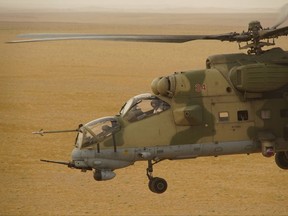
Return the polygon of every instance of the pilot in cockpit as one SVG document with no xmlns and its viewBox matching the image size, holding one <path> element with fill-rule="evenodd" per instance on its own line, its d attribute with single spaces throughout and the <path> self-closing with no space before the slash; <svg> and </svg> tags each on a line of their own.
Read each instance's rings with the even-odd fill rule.
<svg viewBox="0 0 288 216">
<path fill-rule="evenodd" d="M 163 111 L 163 105 L 162 101 L 156 99 L 151 101 L 151 105 L 153 108 L 153 114 L 155 114 Z"/>
</svg>

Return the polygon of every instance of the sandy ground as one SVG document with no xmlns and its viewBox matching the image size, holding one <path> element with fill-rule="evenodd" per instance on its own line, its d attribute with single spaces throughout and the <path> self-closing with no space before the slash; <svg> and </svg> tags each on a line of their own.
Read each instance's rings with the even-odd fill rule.
<svg viewBox="0 0 288 216">
<path fill-rule="evenodd" d="M 142 162 L 121 170 L 116 170 L 117 175 L 115 179 L 105 182 L 96 182 L 92 176 L 92 172 L 82 173 L 77 170 L 72 170 L 60 165 L 41 163 L 39 159 L 69 160 L 74 140 L 74 134 L 62 134 L 39 136 L 32 135 L 31 132 L 43 128 L 47 130 L 60 129 L 75 129 L 79 123 L 84 123 L 97 118 L 117 113 L 124 102 L 132 96 L 144 92 L 150 92 L 150 83 L 155 77 L 189 69 L 204 68 L 206 57 L 212 54 L 238 52 L 237 44 L 217 42 L 203 42 L 199 41 L 183 44 L 159 44 L 89 41 L 71 41 L 19 44 L 7 44 L 3 42 L 15 39 L 16 34 L 34 32 L 72 32 L 171 34 L 211 34 L 246 30 L 248 21 L 257 19 L 257 15 L 199 15 L 113 14 L 80 14 L 58 15 L 8 14 L 1 13 L 0 18 L 0 154 L 0 215 L 268 215 L 288 215 L 288 192 L 287 187 L 288 173 L 278 168 L 272 158 L 264 158 L 260 155 L 245 155 L 205 158 L 177 161 L 165 161 L 155 166 L 154 175 L 164 177 L 169 183 L 167 192 L 158 196 L 150 192 L 147 187 L 148 181 L 145 174 L 146 163 Z M 274 16 L 260 14 L 265 26 L 272 24 Z M 279 46 L 288 50 L 288 37 L 277 40 Z"/>
</svg>

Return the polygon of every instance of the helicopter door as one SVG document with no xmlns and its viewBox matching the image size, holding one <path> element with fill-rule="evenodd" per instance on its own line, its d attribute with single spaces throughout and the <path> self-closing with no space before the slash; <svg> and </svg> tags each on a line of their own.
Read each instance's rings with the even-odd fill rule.
<svg viewBox="0 0 288 216">
<path fill-rule="evenodd" d="M 215 130 L 216 132 L 214 136 L 214 142 L 229 141 L 246 140 L 250 140 L 247 132 L 249 127 L 253 127 L 255 124 L 250 104 L 248 103 L 228 102 L 230 103 L 215 103 L 212 107 L 212 111 L 215 117 Z"/>
</svg>

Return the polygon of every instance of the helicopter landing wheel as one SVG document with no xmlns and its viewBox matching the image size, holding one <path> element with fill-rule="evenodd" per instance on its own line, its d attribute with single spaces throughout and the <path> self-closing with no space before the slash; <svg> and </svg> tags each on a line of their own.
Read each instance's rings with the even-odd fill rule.
<svg viewBox="0 0 288 216">
<path fill-rule="evenodd" d="M 148 186 L 150 190 L 151 191 L 158 194 L 164 193 L 167 189 L 168 185 L 165 179 L 157 177 L 153 177 L 153 165 L 161 161 L 158 161 L 154 163 L 153 164 L 151 160 L 148 161 L 147 176 L 149 180 Z"/>
<path fill-rule="evenodd" d="M 287 170 L 288 168 L 288 151 L 284 152 L 277 152 L 275 156 L 275 161 L 279 168 L 280 167 L 282 169 L 283 169 Z"/>
<path fill-rule="evenodd" d="M 149 185 L 148 183 L 149 188 L 152 192 L 160 194 L 165 192 L 167 189 L 168 185 L 165 179 L 157 177 L 154 177 L 149 180 Z"/>
</svg>

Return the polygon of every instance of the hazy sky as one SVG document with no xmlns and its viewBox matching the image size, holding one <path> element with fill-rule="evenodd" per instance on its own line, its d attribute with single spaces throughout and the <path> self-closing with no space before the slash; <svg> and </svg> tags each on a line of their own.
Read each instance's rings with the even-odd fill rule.
<svg viewBox="0 0 288 216">
<path fill-rule="evenodd" d="M 138 8 L 143 9 L 152 7 L 156 9 L 174 8 L 175 7 L 180 8 L 193 7 L 200 8 L 204 7 L 227 8 L 237 8 L 241 9 L 246 8 L 279 8 L 286 3 L 288 3 L 288 0 L 0 0 L 0 8 L 31 8 L 29 9 L 37 8 L 57 8 L 61 9 L 82 8 L 92 7 L 107 8 L 116 8 L 121 9 Z"/>
</svg>

